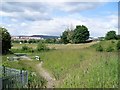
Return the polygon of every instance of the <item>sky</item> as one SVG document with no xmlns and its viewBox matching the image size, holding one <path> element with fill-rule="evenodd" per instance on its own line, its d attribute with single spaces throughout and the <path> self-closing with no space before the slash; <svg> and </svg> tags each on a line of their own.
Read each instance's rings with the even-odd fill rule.
<svg viewBox="0 0 120 90">
<path fill-rule="evenodd" d="M 85 25 L 88 29 L 90 33 L 90 36 L 94 37 L 98 37 L 105 36 L 105 35 L 108 31 L 112 30 L 116 31 L 117 34 L 118 32 L 118 2 L 63 2 L 33 2 L 35 1 L 29 2 L 5 2 L 5 1 L 0 3 L 0 14 L 1 12 L 0 19 L 0 25 L 1 27 L 5 27 L 10 33 L 12 36 L 21 35 L 35 35 L 33 34 L 41 35 L 49 35 L 60 36 L 64 30 L 65 31 L 68 28 L 73 28 L 73 30 L 76 26 L 77 25 Z"/>
</svg>

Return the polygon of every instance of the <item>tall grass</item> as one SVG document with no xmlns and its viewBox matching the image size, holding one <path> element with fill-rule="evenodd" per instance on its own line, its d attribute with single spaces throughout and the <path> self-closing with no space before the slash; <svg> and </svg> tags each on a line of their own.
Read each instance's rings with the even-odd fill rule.
<svg viewBox="0 0 120 90">
<path fill-rule="evenodd" d="M 27 54 L 31 57 L 33 57 L 36 55 L 40 56 L 41 60 L 44 62 L 43 67 L 48 70 L 48 72 L 52 74 L 59 82 L 56 87 L 67 88 L 114 88 L 118 87 L 118 70 L 117 72 L 118 63 L 117 65 L 118 55 L 116 51 L 116 47 L 117 41 L 113 40 L 111 41 L 102 41 L 93 45 L 91 43 L 87 44 L 79 44 L 75 45 L 71 44 L 65 45 L 56 45 L 58 44 L 52 45 L 47 45 L 51 48 L 55 48 L 55 50 L 51 50 L 46 52 L 41 52 L 37 53 L 37 52 Z M 19 64 L 25 66 L 24 68 L 28 69 L 35 71 L 34 66 L 39 62 L 28 62 L 24 61 L 22 62 L 18 62 L 22 64 Z M 103 49 L 103 52 L 100 52 L 96 51 L 96 47 L 99 45 L 101 45 Z M 108 47 L 112 47 L 114 49 L 112 52 L 108 52 L 106 51 Z"/>
</svg>

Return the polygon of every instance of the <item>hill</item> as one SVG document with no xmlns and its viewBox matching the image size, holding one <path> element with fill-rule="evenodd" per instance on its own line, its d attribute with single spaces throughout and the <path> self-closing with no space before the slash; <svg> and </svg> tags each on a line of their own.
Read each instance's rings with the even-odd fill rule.
<svg viewBox="0 0 120 90">
<path fill-rule="evenodd" d="M 52 38 L 59 38 L 59 36 L 55 36 L 47 35 L 33 35 L 29 37 L 40 37 L 45 39 Z"/>
</svg>

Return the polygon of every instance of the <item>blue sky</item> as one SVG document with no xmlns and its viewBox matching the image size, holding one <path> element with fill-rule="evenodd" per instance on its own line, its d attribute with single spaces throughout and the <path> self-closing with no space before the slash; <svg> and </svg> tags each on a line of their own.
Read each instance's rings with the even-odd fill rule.
<svg viewBox="0 0 120 90">
<path fill-rule="evenodd" d="M 117 32 L 118 30 L 117 26 L 118 22 L 118 3 L 116 2 L 2 2 L 4 3 L 0 3 L 2 6 L 0 10 L 0 12 L 2 15 L 0 17 L 0 25 L 3 27 L 7 28 L 11 35 L 31 35 L 35 34 L 50 35 L 61 35 L 61 34 L 66 28 L 70 28 L 72 26 L 74 29 L 76 25 L 83 25 L 87 26 L 89 31 L 90 31 L 90 35 L 96 37 L 103 36 L 105 35 L 107 31 L 114 30 Z"/>
</svg>

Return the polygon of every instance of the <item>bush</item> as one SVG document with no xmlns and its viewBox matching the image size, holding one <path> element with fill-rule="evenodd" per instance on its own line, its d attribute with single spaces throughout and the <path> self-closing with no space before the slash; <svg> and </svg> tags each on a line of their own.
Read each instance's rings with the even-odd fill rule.
<svg viewBox="0 0 120 90">
<path fill-rule="evenodd" d="M 99 44 L 96 48 L 96 51 L 101 51 L 99 52 L 103 51 L 103 47 L 100 45 Z"/>
<path fill-rule="evenodd" d="M 116 47 L 117 47 L 117 50 L 120 50 L 120 40 L 119 40 Z"/>
<path fill-rule="evenodd" d="M 30 48 L 29 47 L 25 45 L 26 46 L 22 46 L 22 51 L 28 51 Z"/>
<path fill-rule="evenodd" d="M 46 43 L 40 42 L 37 47 L 37 51 L 45 51 L 50 49 L 44 44 Z"/>
<path fill-rule="evenodd" d="M 34 50 L 32 48 L 25 45 L 24 47 L 23 45 L 21 51 L 28 52 L 34 52 Z"/>
<path fill-rule="evenodd" d="M 114 50 L 112 46 L 108 46 L 110 47 L 107 47 L 106 51 L 108 52 L 112 52 Z"/>
<path fill-rule="evenodd" d="M 111 43 L 115 43 L 116 42 L 112 40 Z"/>
</svg>

